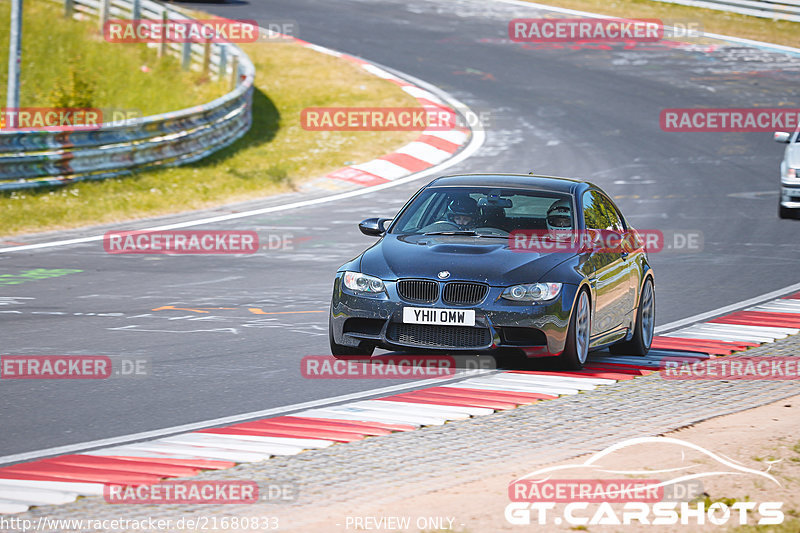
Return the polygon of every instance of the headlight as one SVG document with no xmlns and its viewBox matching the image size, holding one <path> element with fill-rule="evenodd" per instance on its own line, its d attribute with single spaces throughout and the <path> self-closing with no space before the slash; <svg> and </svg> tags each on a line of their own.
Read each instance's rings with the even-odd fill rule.
<svg viewBox="0 0 800 533">
<path fill-rule="evenodd" d="M 349 289 L 354 291 L 372 293 L 379 293 L 385 290 L 384 282 L 378 278 L 360 273 L 348 271 L 344 273 L 344 285 Z"/>
<path fill-rule="evenodd" d="M 533 284 L 527 284 L 517 285 L 506 288 L 502 294 L 503 298 L 514 301 L 547 301 L 556 298 L 560 293 L 562 283 L 535 283 Z"/>
</svg>

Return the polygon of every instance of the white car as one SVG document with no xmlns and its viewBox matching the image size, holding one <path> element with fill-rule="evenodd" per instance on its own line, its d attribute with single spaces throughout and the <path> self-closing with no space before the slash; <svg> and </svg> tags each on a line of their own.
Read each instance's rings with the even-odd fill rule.
<svg viewBox="0 0 800 533">
<path fill-rule="evenodd" d="M 800 128 L 793 133 L 783 132 L 775 132 L 774 137 L 775 142 L 787 144 L 780 169 L 781 177 L 781 195 L 779 203 L 779 218 L 800 218 Z"/>
</svg>

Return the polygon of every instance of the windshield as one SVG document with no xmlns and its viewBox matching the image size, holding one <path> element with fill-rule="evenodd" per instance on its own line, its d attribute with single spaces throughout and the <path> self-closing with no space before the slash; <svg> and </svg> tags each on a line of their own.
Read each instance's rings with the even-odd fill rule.
<svg viewBox="0 0 800 533">
<path fill-rule="evenodd" d="M 422 192 L 399 216 L 390 233 L 406 235 L 420 234 L 498 236 L 506 237 L 514 230 L 548 230 L 555 226 L 561 229 L 575 228 L 570 196 L 546 191 L 494 188 L 456 187 L 433 187 Z"/>
</svg>

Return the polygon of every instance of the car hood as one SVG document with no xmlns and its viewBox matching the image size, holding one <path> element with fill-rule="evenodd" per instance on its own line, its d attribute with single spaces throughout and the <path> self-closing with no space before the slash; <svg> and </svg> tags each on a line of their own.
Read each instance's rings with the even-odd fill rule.
<svg viewBox="0 0 800 533">
<path fill-rule="evenodd" d="M 575 253 L 555 253 L 521 252 L 510 250 L 507 239 L 494 239 L 463 236 L 429 236 L 419 235 L 397 236 L 389 233 L 377 244 L 363 253 L 360 266 L 361 272 L 388 280 L 403 278 L 418 278 L 437 279 L 437 274 L 442 271 L 450 271 L 450 276 L 446 279 L 480 281 L 496 286 L 536 282 L 545 274 L 559 264 L 575 256 Z"/>
</svg>

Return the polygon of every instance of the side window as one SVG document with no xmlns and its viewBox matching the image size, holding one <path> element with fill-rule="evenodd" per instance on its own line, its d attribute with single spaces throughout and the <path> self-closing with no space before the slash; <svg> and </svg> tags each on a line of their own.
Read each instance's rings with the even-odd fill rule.
<svg viewBox="0 0 800 533">
<path fill-rule="evenodd" d="M 624 231 L 624 224 L 620 215 L 613 204 L 607 197 L 596 191 L 588 191 L 584 193 L 583 202 L 585 228 L 590 229 Z"/>
</svg>

